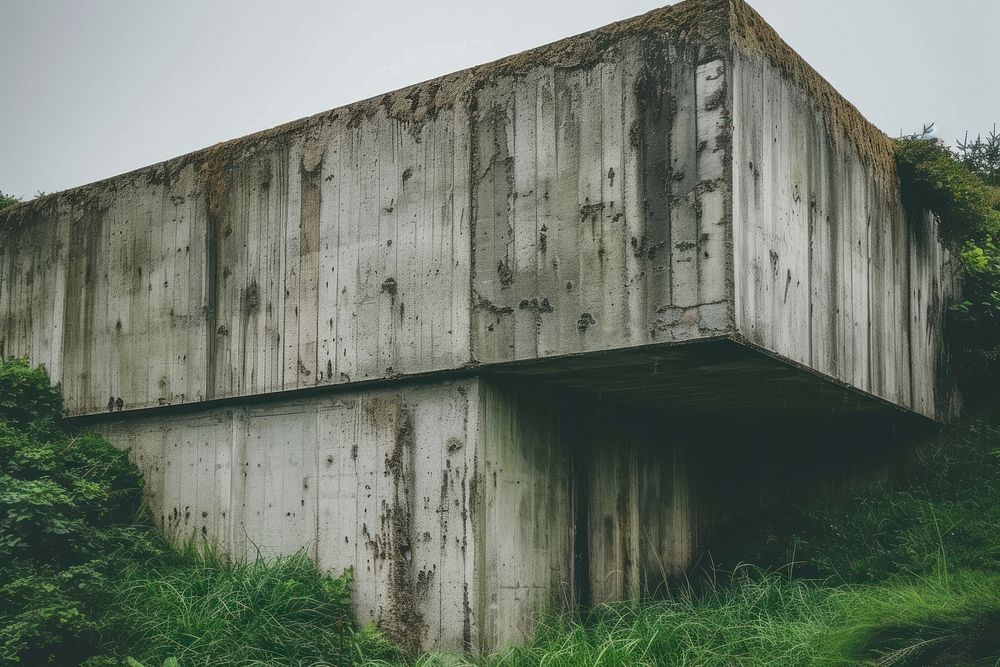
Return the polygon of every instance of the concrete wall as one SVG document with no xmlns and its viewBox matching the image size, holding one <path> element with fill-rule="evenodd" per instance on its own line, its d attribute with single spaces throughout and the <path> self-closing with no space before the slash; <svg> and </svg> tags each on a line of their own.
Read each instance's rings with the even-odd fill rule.
<svg viewBox="0 0 1000 667">
<path fill-rule="evenodd" d="M 323 395 L 291 400 L 248 402 L 236 407 L 158 410 L 139 418 L 125 414 L 90 426 L 119 447 L 128 448 L 146 477 L 146 497 L 163 527 L 174 537 L 206 539 L 237 557 L 275 556 L 303 549 L 323 568 L 336 573 L 353 568 L 355 612 L 360 623 L 375 622 L 392 640 L 414 648 L 444 647 L 486 652 L 530 639 L 541 613 L 663 594 L 733 525 L 754 512 L 826 490 L 839 491 L 863 476 L 866 460 L 881 454 L 886 460 L 901 436 L 896 424 L 882 417 L 790 420 L 774 411 L 751 423 L 717 423 L 714 428 L 649 408 L 605 403 L 594 397 L 563 391 L 539 392 L 529 381 L 470 379 L 397 384 L 392 387 L 338 390 Z"/>
<path fill-rule="evenodd" d="M 585 588 L 582 592 L 589 604 L 606 603 L 657 595 L 692 562 L 696 547 L 696 519 L 686 459 L 693 438 L 681 428 L 659 428 L 654 418 L 604 409 L 585 419 L 586 428 L 581 429 L 579 457 L 586 482 L 586 493 L 582 500 L 587 506 L 584 556 L 587 560 L 587 579 L 579 583 Z"/>
<path fill-rule="evenodd" d="M 305 549 L 321 567 L 336 572 L 354 568 L 354 605 L 360 622 L 377 622 L 393 639 L 404 644 L 462 646 L 479 630 L 470 609 L 478 594 L 475 563 L 479 544 L 474 538 L 470 517 L 479 434 L 478 382 L 466 381 L 431 386 L 347 392 L 327 397 L 263 403 L 182 414 L 123 419 L 94 427 L 117 446 L 127 447 L 147 479 L 146 495 L 165 530 L 179 538 L 201 537 L 218 543 L 225 552 L 247 557 L 283 555 Z"/>
<path fill-rule="evenodd" d="M 791 361 L 923 415 L 946 421 L 958 412 L 958 398 L 948 374 L 944 327 L 947 310 L 959 297 L 959 268 L 937 237 L 936 221 L 931 214 L 906 212 L 901 201 L 897 172 L 874 163 L 847 137 L 840 137 L 806 90 L 765 57 L 737 54 L 735 66 L 733 162 L 735 295 L 736 326 L 742 339 Z"/>
<path fill-rule="evenodd" d="M 468 365 L 694 338 L 731 331 L 725 145 L 720 92 L 728 85 L 721 60 L 698 65 L 698 48 L 630 38 L 618 42 L 596 63 L 560 69 L 541 58 L 516 75 L 497 76 L 419 122 L 382 104 L 360 103 L 302 122 L 19 207 L 0 226 L 0 350 L 44 364 L 63 385 L 70 414 L 169 405 L 452 369 Z"/>
<path fill-rule="evenodd" d="M 117 446 L 129 449 L 146 479 L 146 497 L 166 532 L 179 539 L 207 539 L 236 557 L 276 556 L 304 550 L 323 568 L 335 572 L 354 568 L 354 606 L 359 622 L 376 622 L 395 642 L 414 647 L 442 647 L 486 651 L 529 639 L 541 613 L 586 604 L 631 599 L 657 592 L 692 561 L 696 537 L 683 442 L 675 442 L 646 418 L 624 419 L 614 410 L 600 410 L 582 418 L 571 404 L 474 379 L 341 391 L 324 396 L 116 419 L 91 426 Z"/>
<path fill-rule="evenodd" d="M 487 650 L 525 641 L 533 635 L 538 615 L 548 611 L 573 608 L 577 598 L 574 567 L 574 451 L 563 430 L 563 420 L 556 405 L 485 382 L 479 382 L 479 431 L 480 451 L 473 491 L 477 499 L 471 519 L 478 542 L 477 568 L 479 587 L 475 612 L 481 633 L 477 648 Z"/>
<path fill-rule="evenodd" d="M 895 425 L 917 414 L 944 421 L 957 410 L 942 340 L 944 312 L 956 292 L 955 266 L 936 238 L 933 216 L 903 211 L 890 141 L 866 121 L 740 0 L 690 0 L 626 22 L 0 212 L 0 355 L 28 356 L 61 382 L 71 416 L 105 415 L 96 428 L 133 453 L 149 480 L 148 495 L 165 528 L 179 536 L 202 536 L 239 555 L 288 553 L 305 547 L 324 569 L 355 568 L 357 613 L 403 644 L 489 650 L 525 638 L 541 609 L 632 598 L 656 592 L 690 565 L 718 528 L 752 510 L 782 502 L 805 470 L 827 470 L 818 457 L 782 481 L 738 468 L 724 474 L 739 442 L 767 467 L 779 467 L 771 441 L 785 439 L 784 454 L 803 451 L 795 437 L 858 457 L 843 434 L 824 434 L 821 420 L 835 411 Z M 786 433 L 790 413 L 808 423 Z M 884 447 L 882 431 L 868 449 Z"/>
<path fill-rule="evenodd" d="M 93 427 L 118 446 L 129 449 L 147 479 L 146 495 L 162 526 L 178 539 L 205 538 L 237 557 L 275 556 L 306 550 L 321 567 L 334 572 L 354 569 L 354 604 L 359 621 L 377 623 L 393 640 L 408 646 L 490 649 L 522 640 L 534 630 L 534 616 L 554 606 L 573 604 L 573 530 L 570 453 L 560 431 L 556 409 L 473 379 L 460 381 L 341 392 L 327 396 L 112 421 Z"/>
<path fill-rule="evenodd" d="M 473 356 L 483 363 L 689 339 L 731 331 L 726 180 L 723 167 L 729 146 L 717 140 L 726 130 L 718 100 L 728 85 L 722 60 L 699 65 L 694 52 L 662 46 L 656 49 L 623 43 L 619 61 L 571 71 L 542 69 L 480 91 L 473 120 L 477 142 L 473 152 L 474 299 Z"/>
</svg>

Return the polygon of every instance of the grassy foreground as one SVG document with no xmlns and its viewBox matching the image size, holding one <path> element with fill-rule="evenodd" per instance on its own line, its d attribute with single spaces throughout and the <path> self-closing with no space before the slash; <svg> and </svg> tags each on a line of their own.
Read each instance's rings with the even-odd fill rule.
<svg viewBox="0 0 1000 667">
<path fill-rule="evenodd" d="M 552 665 L 935 665 L 996 664 L 1000 657 L 1000 574 L 968 571 L 927 578 L 909 576 L 877 584 L 834 584 L 749 570 L 714 590 L 675 595 L 673 599 L 596 609 L 586 621 L 556 617 L 547 620 L 532 643 L 481 659 L 441 652 L 403 657 L 371 630 L 353 629 L 337 603 L 348 594 L 345 580 L 319 576 L 304 555 L 260 564 L 234 565 L 211 557 L 125 572 L 117 600 L 118 613 L 131 620 L 131 634 L 115 638 L 119 651 L 135 657 L 145 666 L 165 664 L 171 656 L 181 665 L 342 665 Z M 122 664 L 111 660 L 91 664 Z"/>
<path fill-rule="evenodd" d="M 732 575 L 710 577 L 675 591 L 668 599 L 598 608 L 586 617 L 551 617 L 528 645 L 481 658 L 441 652 L 409 657 L 395 652 L 373 631 L 329 624 L 341 607 L 326 607 L 313 597 L 325 589 L 346 603 L 347 581 L 320 577 L 303 556 L 277 562 L 234 566 L 217 559 L 184 555 L 173 566 L 150 569 L 138 566 L 125 575 L 118 602 L 126 615 L 144 619 L 128 650 L 152 664 L 175 655 L 181 664 L 212 664 L 223 655 L 226 665 L 294 664 L 441 665 L 524 666 L 533 665 L 1000 665 L 1000 425 L 980 420 L 953 429 L 922 449 L 911 474 L 902 482 L 877 484 L 851 497 L 837 501 L 823 500 L 770 517 L 742 533 L 735 553 L 749 554 L 761 567 L 737 566 Z M 314 636 L 336 626 L 340 636 Z M 298 580 L 299 586 L 281 587 L 284 580 Z"/>
<path fill-rule="evenodd" d="M 415 661 L 419 665 L 547 665 L 556 666 L 595 665 L 838 665 L 973 664 L 964 661 L 993 653 L 984 664 L 994 664 L 1000 657 L 1000 609 L 1000 574 L 957 573 L 943 580 L 902 580 L 881 585 L 825 586 L 816 582 L 792 580 L 773 574 L 748 576 L 721 589 L 700 596 L 598 610 L 587 626 L 557 619 L 548 623 L 531 645 L 512 649 L 486 659 L 474 660 L 442 653 L 425 655 Z"/>
<path fill-rule="evenodd" d="M 321 574 L 304 554 L 276 560 L 233 562 L 209 550 L 171 547 L 160 537 L 141 508 L 142 479 L 124 454 L 99 438 L 65 428 L 60 421 L 61 398 L 43 371 L 19 362 L 0 362 L 0 664 L 119 665 L 455 665 L 1000 665 L 1000 420 L 979 420 L 957 427 L 923 448 L 911 474 L 902 482 L 877 484 L 842 500 L 821 499 L 744 529 L 730 553 L 717 554 L 735 574 L 700 579 L 663 600 L 598 608 L 586 617 L 549 618 L 529 645 L 476 659 L 452 654 L 401 655 L 374 630 L 355 626 L 350 609 L 350 575 Z"/>
<path fill-rule="evenodd" d="M 752 571 L 715 590 L 669 600 L 600 608 L 584 623 L 567 618 L 549 618 L 532 643 L 481 659 L 441 652 L 407 657 L 396 653 L 374 632 L 329 624 L 338 611 L 325 606 L 307 586 L 293 581 L 313 581 L 317 590 L 324 587 L 304 556 L 236 568 L 214 560 L 167 570 L 127 573 L 120 613 L 135 616 L 135 634 L 118 642 L 145 666 L 165 664 L 171 655 L 179 665 L 337 665 L 342 664 L 395 665 L 575 666 L 580 665 L 936 665 L 996 664 L 1000 657 L 1000 574 L 958 572 L 936 579 L 908 578 L 880 584 L 833 585 Z"/>
<path fill-rule="evenodd" d="M 336 577 L 319 572 L 305 553 L 279 559 L 235 563 L 213 552 L 182 548 L 151 561 L 133 563 L 117 578 L 112 605 L 108 608 L 109 626 L 121 629 L 121 634 L 106 638 L 110 651 L 147 667 L 174 659 L 178 665 L 349 665 L 369 659 L 394 657 L 396 651 L 373 630 L 355 628 L 350 610 L 350 574 Z M 119 659 L 91 660 L 91 665 L 120 664 Z"/>
</svg>

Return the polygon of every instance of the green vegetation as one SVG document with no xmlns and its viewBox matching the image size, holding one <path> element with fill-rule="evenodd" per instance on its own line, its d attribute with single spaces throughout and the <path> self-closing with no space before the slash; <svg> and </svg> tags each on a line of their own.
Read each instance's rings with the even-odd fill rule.
<svg viewBox="0 0 1000 667">
<path fill-rule="evenodd" d="M 1000 136 L 995 127 L 985 135 L 979 133 L 975 139 L 970 139 L 967 132 L 965 140 L 959 140 L 956 145 L 957 154 L 962 163 L 972 171 L 980 176 L 986 184 L 995 188 L 1000 186 Z"/>
<path fill-rule="evenodd" d="M 63 665 L 94 651 L 105 628 L 100 615 L 111 599 L 109 581 L 121 561 L 141 559 L 151 546 L 148 529 L 138 529 L 130 524 L 140 507 L 141 479 L 125 455 L 97 437 L 66 432 L 57 425 L 62 404 L 58 390 L 50 386 L 44 372 L 30 369 L 22 362 L 0 363 L 0 600 L 0 661 L 39 664 L 52 660 Z"/>
<path fill-rule="evenodd" d="M 304 554 L 270 561 L 233 562 L 209 550 L 168 546 L 152 526 L 142 507 L 142 478 L 125 454 L 97 436 L 76 432 L 59 423 L 63 400 L 42 369 L 32 369 L 23 360 L 0 361 L 0 664 L 120 665 L 130 658 L 133 664 L 161 665 L 172 658 L 182 665 L 248 665 L 351 664 L 361 657 L 393 655 L 378 634 L 354 628 L 349 601 L 350 572 L 337 578 L 321 574 Z"/>
<path fill-rule="evenodd" d="M 1000 397 L 995 379 L 1000 371 L 1000 138 L 995 131 L 985 137 L 959 142 L 957 152 L 940 143 L 917 138 L 899 140 L 897 156 L 904 198 L 909 205 L 918 210 L 932 210 L 940 217 L 940 237 L 959 254 L 964 270 L 963 301 L 953 307 L 953 317 L 947 333 L 966 400 L 976 409 L 994 405 Z"/>
<path fill-rule="evenodd" d="M 19 198 L 15 197 L 11 195 L 7 195 L 0 191 L 0 209 L 7 208 L 5 207 L 11 206 L 19 202 Z"/>
<path fill-rule="evenodd" d="M 943 578 L 952 569 L 1000 572 L 1000 424 L 983 419 L 955 427 L 920 448 L 903 480 L 877 482 L 845 498 L 818 498 L 809 504 L 775 516 L 763 517 L 731 535 L 730 545 L 715 555 L 717 562 L 728 568 L 745 561 L 771 567 L 792 564 L 796 576 L 839 582 L 870 583 L 884 581 L 902 572 L 925 578 Z"/>
<path fill-rule="evenodd" d="M 390 646 L 373 630 L 355 630 L 350 607 L 350 573 L 336 578 L 321 574 L 304 552 L 284 559 L 235 563 L 209 550 L 185 549 L 167 552 L 160 558 L 129 563 L 116 579 L 112 607 L 107 610 L 111 625 L 122 629 L 122 634 L 110 639 L 114 654 L 131 656 L 145 665 L 158 665 L 171 656 L 182 665 L 349 665 L 363 656 L 394 655 Z"/>
</svg>

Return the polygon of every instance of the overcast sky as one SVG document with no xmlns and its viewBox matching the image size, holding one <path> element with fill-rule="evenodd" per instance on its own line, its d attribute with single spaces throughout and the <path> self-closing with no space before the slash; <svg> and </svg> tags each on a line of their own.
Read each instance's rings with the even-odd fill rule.
<svg viewBox="0 0 1000 667">
<path fill-rule="evenodd" d="M 380 1 L 172 0 L 165 2 L 107 0 L 0 0 L 0 191 L 27 197 L 77 186 L 301 117 L 497 58 L 644 12 L 664 3 L 653 0 L 470 0 Z M 749 0 L 781 35 L 870 119 L 893 136 L 935 120 L 941 137 L 951 143 L 967 129 L 987 130 L 1000 120 L 1000 80 L 995 49 L 1000 27 L 1000 0 Z"/>
</svg>

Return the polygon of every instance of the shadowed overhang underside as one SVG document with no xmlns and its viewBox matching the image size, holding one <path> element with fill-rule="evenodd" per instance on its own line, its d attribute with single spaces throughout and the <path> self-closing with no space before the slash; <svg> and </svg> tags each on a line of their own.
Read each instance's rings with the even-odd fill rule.
<svg viewBox="0 0 1000 667">
<path fill-rule="evenodd" d="M 437 382 L 474 376 L 537 396 L 541 400 L 555 400 L 571 407 L 578 401 L 581 410 L 597 405 L 638 409 L 661 415 L 709 417 L 726 423 L 807 419 L 827 416 L 836 421 L 864 419 L 919 428 L 935 426 L 935 421 L 735 339 L 723 337 L 682 343 L 666 343 L 480 366 L 408 376 L 314 387 L 252 396 L 220 398 L 210 401 L 77 416 L 71 419 L 78 424 L 128 419 L 146 415 L 196 412 L 213 408 L 285 401 L 361 389 Z"/>
<path fill-rule="evenodd" d="M 894 418 L 917 426 L 934 424 L 929 419 L 754 347 L 726 338 L 714 340 L 666 345 L 656 345 L 509 364 L 491 368 L 482 374 L 488 379 L 528 390 L 535 388 L 585 397 L 594 400 L 651 409 L 661 413 L 743 420 L 828 416 L 835 417 L 856 416 Z"/>
</svg>

